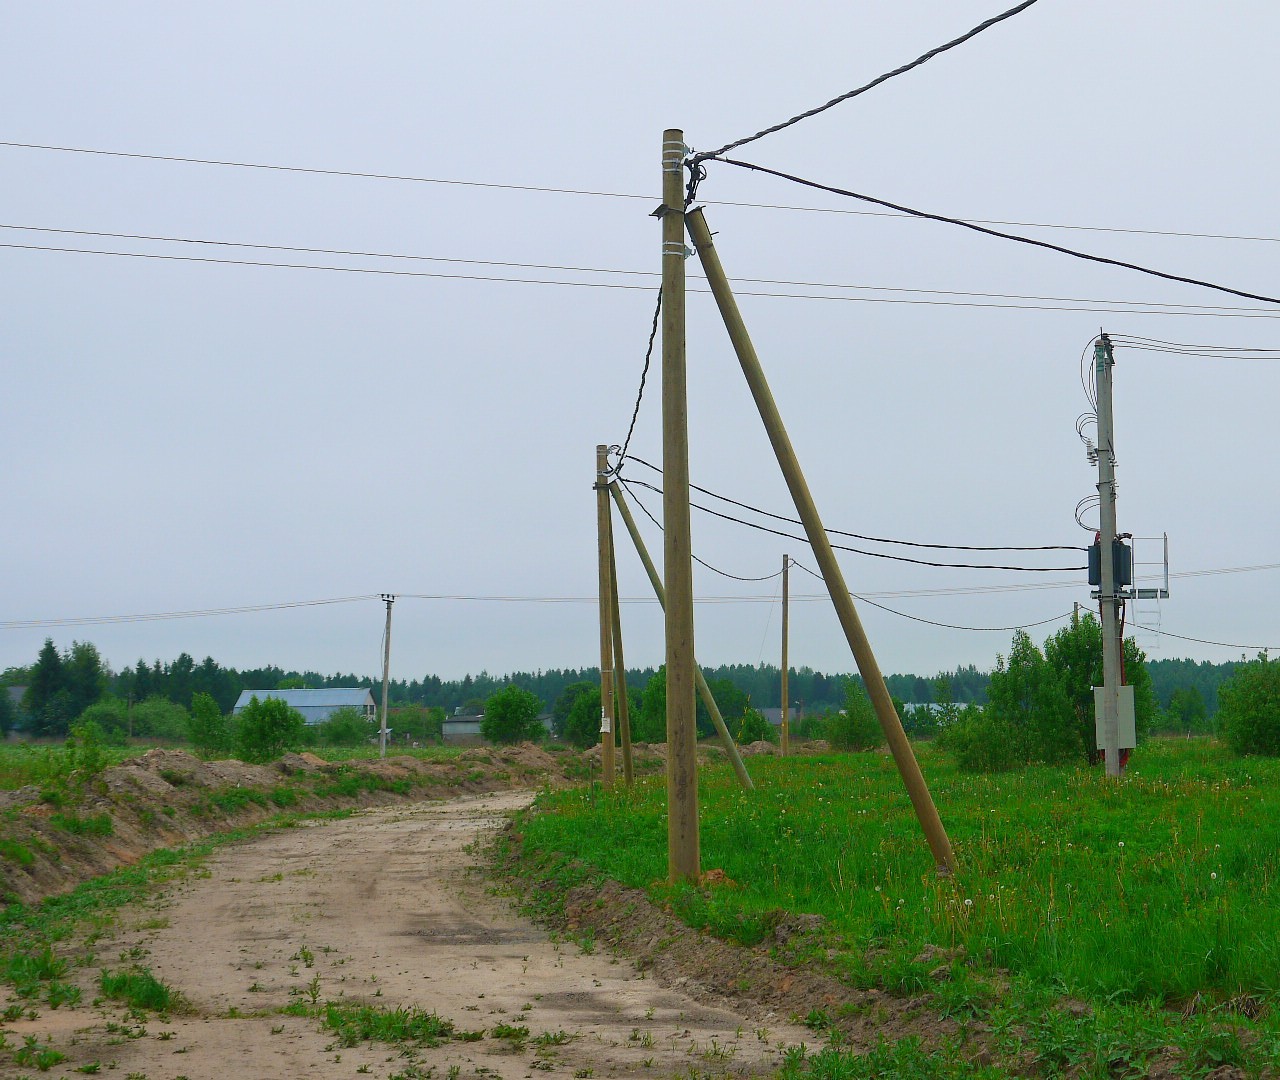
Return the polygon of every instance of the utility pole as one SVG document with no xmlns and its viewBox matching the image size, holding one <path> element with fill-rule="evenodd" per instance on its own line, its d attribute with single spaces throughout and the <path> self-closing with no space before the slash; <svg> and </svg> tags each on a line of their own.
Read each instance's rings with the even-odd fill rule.
<svg viewBox="0 0 1280 1080">
<path fill-rule="evenodd" d="M 613 646 L 614 676 L 614 712 L 622 753 L 623 775 L 625 787 L 630 788 L 634 785 L 634 772 L 629 714 L 629 706 L 620 612 L 620 604 L 617 580 L 616 555 L 612 523 L 612 515 L 610 511 L 608 521 L 609 568 L 611 591 L 611 626 Z"/>
<path fill-rule="evenodd" d="M 754 347 L 742 319 L 701 208 L 687 213 L 686 224 L 733 346 L 817 562 L 890 749 L 940 873 L 951 873 L 957 868 L 953 850 L 892 700 L 847 586 Z"/>
<path fill-rule="evenodd" d="M 612 582 L 610 569 L 612 558 L 610 541 L 611 531 L 608 484 L 607 444 L 598 444 L 596 448 L 596 477 L 598 544 L 598 572 L 600 651 L 601 703 L 600 743 L 603 787 L 610 790 L 613 786 L 615 770 L 613 721 L 614 711 L 613 615 Z"/>
<path fill-rule="evenodd" d="M 700 849 L 697 784 L 694 635 L 686 381 L 685 262 L 688 252 L 685 242 L 683 163 L 688 151 L 681 129 L 666 129 L 662 137 L 662 387 L 664 551 L 667 715 L 668 863 L 670 881 L 697 883 L 700 877 Z"/>
<path fill-rule="evenodd" d="M 785 757 L 789 755 L 789 696 L 788 673 L 789 666 L 788 653 L 789 623 L 789 555 L 784 554 L 782 569 L 782 609 L 781 632 L 781 720 L 780 729 L 781 755 Z"/>
<path fill-rule="evenodd" d="M 386 605 L 386 621 L 384 635 L 384 657 L 381 714 L 379 736 L 379 758 L 385 758 L 388 732 L 387 725 L 388 694 L 389 680 L 389 664 L 391 637 L 391 628 L 392 606 L 397 598 L 391 594 L 382 594 L 381 598 Z"/>
<path fill-rule="evenodd" d="M 697 693 L 707 709 L 722 745 L 741 786 L 746 790 L 754 790 L 754 785 L 747 772 L 737 746 L 729 732 L 700 666 L 694 661 L 694 676 Z M 610 490 L 640 559 L 646 571 L 658 601 L 665 611 L 666 603 L 665 592 L 662 580 L 654 564 L 618 483 L 610 483 Z"/>
<path fill-rule="evenodd" d="M 1101 698 L 1101 722 L 1107 775 L 1112 778 L 1121 776 L 1119 736 L 1119 705 L 1121 670 L 1120 612 L 1122 603 L 1116 578 L 1115 554 L 1117 526 L 1113 403 L 1112 399 L 1114 358 L 1110 338 L 1103 332 L 1095 344 L 1095 368 L 1097 392 L 1098 454 L 1098 491 L 1100 503 L 1100 598 L 1102 619 L 1103 683 Z"/>
</svg>

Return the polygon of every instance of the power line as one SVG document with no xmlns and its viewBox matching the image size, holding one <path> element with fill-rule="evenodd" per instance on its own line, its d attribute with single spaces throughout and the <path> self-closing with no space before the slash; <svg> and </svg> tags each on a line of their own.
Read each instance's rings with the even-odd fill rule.
<svg viewBox="0 0 1280 1080">
<path fill-rule="evenodd" d="M 649 292 L 652 286 L 615 282 L 587 282 L 489 275 L 403 270 L 321 264 L 191 256 L 11 243 L 0 243 L 0 249 L 7 249 L 214 265 L 318 271 L 374 276 L 549 286 Z M 1050 311 L 1153 315 L 1278 319 L 1280 312 L 1244 308 L 1234 309 L 1174 310 L 1172 305 L 1163 308 L 1062 306 L 1041 304 L 952 301 L 890 297 L 817 295 L 755 290 L 738 290 L 736 295 L 780 299 L 1033 311 Z M 564 267 L 566 271 L 631 275 L 645 272 Z M 709 289 L 690 288 L 689 293 L 711 294 Z M 494 262 L 488 265 L 538 265 Z M 815 287 L 836 288 L 840 286 L 815 285 Z M 1122 304 L 1143 302 L 1114 301 Z M 853 288 L 879 288 L 875 287 L 847 286 Z M 1066 301 L 1073 304 L 1087 301 Z"/>
<path fill-rule="evenodd" d="M 906 73 L 924 64 L 934 57 L 961 45 L 991 27 L 1018 14 L 1033 4 L 1038 0 L 1024 0 L 1020 4 L 987 20 L 960 36 L 923 54 L 912 61 L 877 77 L 864 85 L 830 100 L 824 104 L 794 116 L 787 120 L 725 145 L 716 150 L 693 155 L 690 162 L 695 167 L 703 161 L 719 157 L 727 152 L 794 125 L 801 121 L 830 109 L 837 105 L 860 95 L 893 78 Z"/>
<path fill-rule="evenodd" d="M 118 158 L 222 166 L 261 170 L 420 183 L 424 184 L 541 193 L 575 195 L 652 202 L 653 195 L 607 191 L 391 174 L 352 170 L 336 170 L 130 152 L 7 141 L 0 141 L 0 147 L 19 148 Z M 1158 229 L 1037 222 L 1000 219 L 965 218 L 970 223 L 1037 229 L 1076 231 L 1266 243 L 1280 243 L 1280 237 Z M 715 199 L 702 201 L 709 205 L 751 209 L 762 209 L 908 220 L 916 220 L 912 215 L 894 212 Z"/>
<path fill-rule="evenodd" d="M 1253 361 L 1280 360 L 1280 349 L 1177 343 L 1142 337 L 1120 334 L 1107 334 L 1116 345 L 1127 348 L 1175 355 L 1192 356 L 1213 359 Z"/>
<path fill-rule="evenodd" d="M 1136 628 L 1162 636 L 1169 637 L 1185 641 L 1222 647 L 1271 652 L 1277 651 L 1280 647 L 1260 645 L 1246 645 L 1235 643 L 1227 643 L 1177 634 L 1155 628 L 1132 623 Z"/>
<path fill-rule="evenodd" d="M 919 542 L 873 536 L 828 527 L 824 527 L 828 534 L 887 544 L 931 549 L 981 551 L 1086 551 L 1078 545 L 1000 546 L 963 545 Z M 692 489 L 721 501 L 772 519 L 795 525 L 804 525 L 798 518 L 780 515 L 723 495 L 695 484 L 689 484 Z M 630 459 L 662 476 L 663 469 L 633 454 Z"/>
<path fill-rule="evenodd" d="M 141 233 L 133 233 L 0 223 L 0 229 L 12 231 L 256 250 L 446 264 L 581 273 L 599 275 L 658 278 L 659 272 L 574 265 L 466 258 L 366 250 L 275 244 Z M 1083 297 L 1064 297 L 1035 294 L 1011 294 L 973 290 L 953 290 L 869 285 L 853 283 L 749 277 L 736 277 L 738 283 L 861 291 L 906 293 L 935 296 L 1058 302 L 1084 305 L 1115 304 L 1133 307 L 1185 309 L 1202 311 L 1257 312 L 1254 307 L 1121 300 Z M 43 247 L 41 250 L 80 250 Z M 695 280 L 706 280 L 701 275 L 689 275 Z"/>
<path fill-rule="evenodd" d="M 1199 279 L 1168 273 L 1125 261 L 1099 256 L 1043 241 L 1004 232 L 954 218 L 913 209 L 871 196 L 805 179 L 762 166 L 722 157 L 715 160 L 744 169 L 760 172 L 804 186 L 837 194 L 893 209 L 916 217 L 955 225 L 978 233 L 1056 252 L 1086 261 L 1123 268 L 1161 279 L 1202 287 L 1227 294 L 1271 304 L 1280 304 L 1280 299 L 1262 294 L 1253 293 Z"/>
<path fill-rule="evenodd" d="M 377 599 L 377 594 L 360 595 L 326 599 L 266 604 L 248 605 L 141 614 L 0 621 L 0 630 L 10 630 L 132 623 L 218 616 L 343 604 L 373 599 Z"/>
<path fill-rule="evenodd" d="M 765 575 L 754 577 L 734 574 L 723 570 L 711 564 L 698 556 L 691 553 L 690 558 L 695 562 L 714 573 L 727 579 L 751 583 L 771 580 L 782 576 L 781 570 Z M 635 503 L 643 513 L 660 532 L 665 532 L 664 526 L 654 514 L 631 492 Z M 626 482 L 620 476 L 616 478 L 626 486 Z"/>
<path fill-rule="evenodd" d="M 1056 616 L 1033 622 L 1001 627 L 977 627 L 945 623 L 916 616 L 894 609 L 870 599 L 866 596 L 850 591 L 849 596 L 870 606 L 905 619 L 936 627 L 957 630 L 979 632 L 1005 632 L 1036 627 L 1059 621 L 1071 616 L 1074 612 L 1069 612 Z M 792 559 L 792 564 L 821 581 L 826 581 L 821 574 Z"/>
<path fill-rule="evenodd" d="M 925 566 L 949 568 L 1002 570 L 1038 573 L 1086 570 L 1085 566 L 1059 566 L 1035 568 L 1022 566 L 995 564 L 976 564 L 934 561 L 855 548 L 847 545 L 831 544 L 834 549 L 874 558 Z M 803 544 L 807 543 L 807 538 L 745 520 L 707 507 L 692 501 L 690 506 L 712 516 L 762 532 L 786 538 Z M 661 488 L 643 481 L 619 479 L 630 492 L 633 484 L 661 494 Z"/>
</svg>

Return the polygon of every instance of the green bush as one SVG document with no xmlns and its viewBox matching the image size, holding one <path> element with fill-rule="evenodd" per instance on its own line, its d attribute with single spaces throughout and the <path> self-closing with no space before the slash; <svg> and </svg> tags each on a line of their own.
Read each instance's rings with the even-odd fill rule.
<svg viewBox="0 0 1280 1080">
<path fill-rule="evenodd" d="M 364 746 L 370 739 L 378 734 L 379 729 L 377 724 L 367 719 L 363 711 L 353 706 L 347 706 L 335 710 L 326 721 L 316 726 L 315 731 L 319 744 L 327 746 L 344 747 Z"/>
<path fill-rule="evenodd" d="M 1005 720 L 969 704 L 956 719 L 939 730 L 938 744 L 954 755 L 958 767 L 965 772 L 991 773 L 1011 769 L 1021 764 L 1016 753 L 1016 737 L 1011 725 Z"/>
<path fill-rule="evenodd" d="M 585 749 L 597 743 L 600 738 L 601 704 L 601 694 L 599 686 L 583 683 L 573 685 L 586 688 L 578 691 L 574 696 L 567 713 L 561 725 L 561 733 L 565 740 L 580 749 Z"/>
<path fill-rule="evenodd" d="M 201 757 L 212 758 L 229 754 L 234 746 L 234 735 L 229 718 L 224 715 L 215 700 L 209 694 L 197 693 L 193 696 L 190 715 L 187 720 L 187 736 L 194 749 Z"/>
<path fill-rule="evenodd" d="M 777 730 L 758 710 L 747 708 L 736 725 L 735 740 L 742 745 L 760 741 L 775 743 L 779 741 L 779 736 Z"/>
<path fill-rule="evenodd" d="M 295 748 L 303 743 L 305 736 L 305 725 L 302 715 L 280 698 L 259 699 L 254 695 L 240 713 L 236 727 L 236 752 L 242 761 L 261 763 L 276 759 L 287 749 Z"/>
<path fill-rule="evenodd" d="M 132 708 L 132 727 L 134 735 L 182 741 L 188 736 L 188 713 L 184 707 L 158 695 L 152 695 Z"/>
<path fill-rule="evenodd" d="M 1269 661 L 1264 652 L 1255 661 L 1240 667 L 1230 681 L 1220 687 L 1218 695 L 1218 718 L 1220 735 L 1235 753 L 1280 756 L 1280 661 Z"/>
<path fill-rule="evenodd" d="M 486 700 L 484 714 L 480 723 L 481 733 L 485 739 L 494 743 L 507 744 L 541 739 L 546 731 L 538 718 L 542 704 L 538 697 L 531 692 L 510 684 Z"/>
<path fill-rule="evenodd" d="M 127 704 L 117 698 L 105 698 L 83 710 L 76 723 L 77 727 L 91 723 L 97 726 L 103 742 L 108 745 L 119 746 L 125 745 L 129 731 L 129 717 Z"/>
<path fill-rule="evenodd" d="M 860 681 L 851 679 L 845 682 L 845 706 L 843 710 L 828 717 L 825 725 L 826 737 L 834 749 L 857 751 L 870 749 L 883 744 L 883 732 L 869 698 Z"/>
</svg>

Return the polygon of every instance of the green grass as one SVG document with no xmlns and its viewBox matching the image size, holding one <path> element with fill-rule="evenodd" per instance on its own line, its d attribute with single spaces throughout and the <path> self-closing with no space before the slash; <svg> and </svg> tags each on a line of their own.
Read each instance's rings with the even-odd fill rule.
<svg viewBox="0 0 1280 1080">
<path fill-rule="evenodd" d="M 370 1040 L 392 1043 L 412 1042 L 421 1046 L 436 1047 L 453 1036 L 454 1024 L 433 1013 L 414 1008 L 381 1009 L 369 1006 L 357 1006 L 328 1002 L 319 1013 L 325 1027 L 334 1031 L 342 1047 L 353 1047 Z"/>
<path fill-rule="evenodd" d="M 814 956 L 834 948 L 833 972 L 851 984 L 906 995 L 935 991 L 926 965 L 913 962 L 926 945 L 964 950 L 960 973 L 977 981 L 934 995 L 940 1006 L 967 1015 L 996 1015 L 1012 1001 L 1016 1018 L 1068 995 L 1091 1002 L 1096 1014 L 1062 1037 L 1073 1046 L 1107 1027 L 1153 1016 L 1158 1038 L 1196 1060 L 1213 1058 L 1201 1045 L 1211 1036 L 1172 1019 L 1174 1007 L 1192 1006 L 1235 1024 L 1238 1010 L 1262 1012 L 1258 1045 L 1280 1045 L 1280 761 L 1235 758 L 1209 741 L 1156 741 L 1140 750 L 1123 783 L 1109 783 L 1100 771 L 1040 768 L 994 776 L 961 775 L 941 753 L 921 750 L 921 763 L 961 864 L 955 877 L 938 877 L 891 759 L 881 754 L 752 760 L 756 792 L 742 792 L 724 767 L 703 770 L 700 785 L 702 867 L 723 869 L 734 884 L 704 890 L 660 884 L 666 877 L 665 786 L 660 778 L 640 783 L 633 795 L 588 789 L 541 795 L 537 809 L 520 826 L 532 870 L 566 884 L 601 874 L 647 890 L 691 924 L 747 945 L 769 940 L 781 912 L 819 913 L 826 921 Z M 1006 1002 L 991 1004 L 986 988 L 998 972 L 1013 972 Z"/>
<path fill-rule="evenodd" d="M 163 1013 L 171 1010 L 178 1002 L 178 995 L 144 967 L 136 966 L 121 972 L 104 971 L 100 978 L 100 989 L 105 997 L 124 1002 L 134 1009 L 145 1009 Z"/>
<path fill-rule="evenodd" d="M 114 827 L 111 817 L 105 813 L 94 815 L 80 815 L 73 812 L 53 813 L 49 819 L 52 825 L 76 835 L 92 837 L 100 837 L 112 835 Z"/>
<path fill-rule="evenodd" d="M 63 744 L 22 743 L 0 744 L 0 790 L 12 790 L 29 785 L 42 786 L 59 784 L 67 779 L 75 767 L 75 757 Z M 142 752 L 141 748 L 103 747 L 99 749 L 106 766 L 115 765 Z"/>
</svg>

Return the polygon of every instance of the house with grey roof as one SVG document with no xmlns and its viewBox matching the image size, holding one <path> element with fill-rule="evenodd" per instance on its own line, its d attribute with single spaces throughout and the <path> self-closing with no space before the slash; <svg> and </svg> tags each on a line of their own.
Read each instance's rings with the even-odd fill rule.
<svg viewBox="0 0 1280 1080">
<path fill-rule="evenodd" d="M 343 708 L 355 708 L 361 711 L 368 721 L 377 720 L 377 709 L 371 693 L 367 688 L 327 688 L 323 689 L 244 690 L 233 707 L 233 715 L 239 714 L 255 696 L 260 701 L 271 699 L 281 699 L 302 715 L 306 724 L 310 726 L 325 722 L 337 710 Z"/>
</svg>

